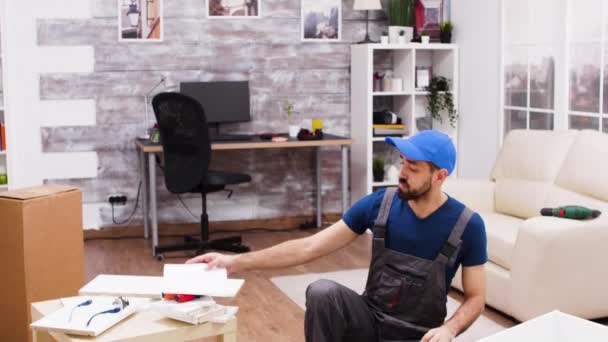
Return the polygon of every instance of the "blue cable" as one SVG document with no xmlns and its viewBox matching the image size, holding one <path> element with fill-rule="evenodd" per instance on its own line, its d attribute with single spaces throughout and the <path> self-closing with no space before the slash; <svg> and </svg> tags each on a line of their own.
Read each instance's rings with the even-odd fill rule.
<svg viewBox="0 0 608 342">
<path fill-rule="evenodd" d="M 88 321 L 86 325 L 88 327 L 91 321 L 97 316 L 103 314 L 113 313 L 117 313 L 121 311 L 122 310 L 121 307 L 115 307 L 115 308 L 100 312 L 93 315 Z"/>
<path fill-rule="evenodd" d="M 79 304 L 73 308 L 72 309 L 70 312 L 69 319 L 68 321 L 71 321 L 73 313 L 76 308 L 84 306 L 88 306 L 88 305 L 92 304 L 92 300 L 90 299 L 87 300 Z"/>
</svg>

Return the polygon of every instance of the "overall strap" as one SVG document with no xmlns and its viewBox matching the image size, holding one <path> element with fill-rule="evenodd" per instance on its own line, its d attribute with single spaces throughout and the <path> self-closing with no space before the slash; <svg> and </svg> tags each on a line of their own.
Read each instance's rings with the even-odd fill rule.
<svg viewBox="0 0 608 342">
<path fill-rule="evenodd" d="M 461 245 L 461 237 L 465 229 L 474 213 L 472 210 L 467 207 L 465 207 L 452 230 L 450 235 L 447 240 L 443 245 L 436 259 L 438 261 L 451 267 L 453 266 Z"/>
<path fill-rule="evenodd" d="M 385 235 L 386 223 L 387 223 L 389 214 L 395 194 L 396 194 L 397 188 L 395 187 L 386 188 L 385 192 L 379 211 L 378 215 L 374 223 L 373 232 L 374 238 L 384 239 Z"/>
</svg>

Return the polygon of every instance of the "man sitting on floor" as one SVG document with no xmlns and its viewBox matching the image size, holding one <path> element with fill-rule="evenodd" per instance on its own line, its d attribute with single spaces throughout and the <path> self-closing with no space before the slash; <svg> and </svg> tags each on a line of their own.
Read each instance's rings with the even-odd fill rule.
<svg viewBox="0 0 608 342">
<path fill-rule="evenodd" d="M 288 241 L 260 251 L 237 255 L 210 253 L 192 258 L 188 263 L 204 262 L 213 267 L 225 267 L 230 272 L 258 269 L 286 267 L 306 263 L 344 247 L 368 229 L 373 231 L 372 257 L 365 292 L 360 295 L 342 285 L 326 280 L 319 280 L 309 285 L 306 294 L 305 333 L 306 341 L 388 341 L 421 340 L 425 342 L 448 342 L 467 328 L 478 318 L 485 306 L 485 264 L 487 260 L 485 227 L 481 217 L 453 198 L 442 192 L 442 185 L 455 166 L 456 152 L 451 139 L 443 133 L 431 130 L 420 132 L 408 139 L 387 138 L 386 142 L 400 150 L 402 162 L 398 187 L 379 190 L 361 199 L 350 208 L 340 221 L 309 237 Z M 464 301 L 451 318 L 445 322 L 447 295 L 452 279 L 461 264 Z"/>
</svg>

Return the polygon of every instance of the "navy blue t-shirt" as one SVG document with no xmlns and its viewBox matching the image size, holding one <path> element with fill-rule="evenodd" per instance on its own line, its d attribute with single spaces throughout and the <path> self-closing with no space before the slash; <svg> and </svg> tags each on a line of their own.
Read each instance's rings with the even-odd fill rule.
<svg viewBox="0 0 608 342">
<path fill-rule="evenodd" d="M 463 204 L 448 195 L 448 200 L 429 216 L 423 219 L 417 217 L 407 202 L 395 195 L 388 219 L 385 236 L 387 247 L 396 251 L 429 260 L 434 260 L 450 234 L 464 208 Z M 453 268 L 446 268 L 446 289 L 449 290 L 451 282 L 459 266 L 472 266 L 484 264 L 487 260 L 485 225 L 479 214 L 475 213 L 470 220 L 462 236 L 462 245 Z M 381 189 L 363 198 L 354 204 L 343 216 L 343 220 L 351 230 L 359 234 L 363 233 L 368 229 L 372 229 L 377 216 L 386 189 Z"/>
</svg>

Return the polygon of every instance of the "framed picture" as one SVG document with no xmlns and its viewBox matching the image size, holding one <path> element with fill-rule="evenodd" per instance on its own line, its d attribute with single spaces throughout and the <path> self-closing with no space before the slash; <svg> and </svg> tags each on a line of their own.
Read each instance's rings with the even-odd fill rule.
<svg viewBox="0 0 608 342">
<path fill-rule="evenodd" d="M 444 19 L 443 10 L 444 0 L 416 0 L 415 7 L 415 26 L 417 34 L 430 36 L 430 41 L 437 42 L 440 40 L 440 32 L 439 25 Z"/>
<path fill-rule="evenodd" d="M 163 40 L 163 0 L 117 0 L 118 14 L 118 33 L 119 41 L 148 42 L 158 42 Z"/>
<path fill-rule="evenodd" d="M 214 19 L 248 18 L 260 18 L 260 0 L 207 0 L 207 18 Z"/>
<path fill-rule="evenodd" d="M 340 41 L 342 28 L 341 7 L 341 0 L 301 0 L 301 41 Z"/>
<path fill-rule="evenodd" d="M 416 67 L 415 80 L 415 89 L 417 90 L 424 91 L 426 87 L 430 84 L 430 80 L 432 77 L 432 68 L 430 67 Z"/>
</svg>

